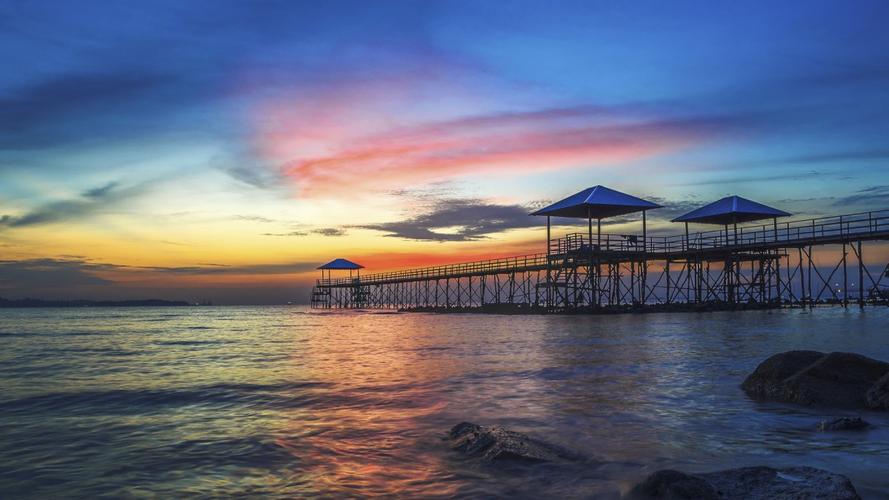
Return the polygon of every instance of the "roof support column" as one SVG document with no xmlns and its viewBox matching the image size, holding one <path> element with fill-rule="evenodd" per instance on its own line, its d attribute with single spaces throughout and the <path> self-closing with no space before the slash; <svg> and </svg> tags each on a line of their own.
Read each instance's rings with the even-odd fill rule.
<svg viewBox="0 0 889 500">
<path fill-rule="evenodd" d="M 642 233 L 643 247 L 642 251 L 643 257 L 640 272 L 640 300 L 642 305 L 644 305 L 646 301 L 647 289 L 647 231 L 646 210 L 642 210 L 643 234 Z"/>
<path fill-rule="evenodd" d="M 597 218 L 597 247 L 596 270 L 595 302 L 597 306 L 601 305 L 600 291 L 599 290 L 601 270 L 601 264 L 600 260 L 601 258 L 599 253 L 601 250 L 601 218 Z"/>
<path fill-rule="evenodd" d="M 551 225 L 551 216 L 546 216 L 547 224 L 547 244 L 546 248 L 547 260 L 546 264 L 547 268 L 547 273 L 546 292 L 547 290 L 546 303 L 547 307 L 551 306 L 551 295 L 552 290 L 551 275 L 550 252 L 551 244 L 550 245 Z"/>
<path fill-rule="evenodd" d="M 587 247 L 589 252 L 587 278 L 590 290 L 590 304 L 594 303 L 593 295 L 595 292 L 595 287 L 593 283 L 594 274 L 593 269 L 593 255 L 592 232 L 592 209 L 588 205 L 587 209 L 588 223 L 588 240 Z"/>
</svg>

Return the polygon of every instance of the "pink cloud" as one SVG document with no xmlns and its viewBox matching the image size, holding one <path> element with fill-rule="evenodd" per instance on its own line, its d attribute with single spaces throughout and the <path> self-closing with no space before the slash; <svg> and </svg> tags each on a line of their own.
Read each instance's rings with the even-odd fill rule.
<svg viewBox="0 0 889 500">
<path fill-rule="evenodd" d="M 454 118 L 436 119 L 436 115 L 457 116 L 454 110 L 435 106 L 426 101 L 431 90 L 409 79 L 356 85 L 344 85 L 315 94 L 310 98 L 276 101 L 266 106 L 257 138 L 262 153 L 292 179 L 302 196 L 327 196 L 359 185 L 362 190 L 389 189 L 410 184 L 434 182 L 467 175 L 502 171 L 527 173 L 575 167 L 588 167 L 639 160 L 690 146 L 720 131 L 721 120 L 657 118 L 630 108 L 612 108 L 588 105 L 503 113 L 494 112 Z M 472 102 L 475 97 L 468 95 L 461 98 L 464 103 Z M 450 95 L 463 96 L 458 88 Z"/>
</svg>

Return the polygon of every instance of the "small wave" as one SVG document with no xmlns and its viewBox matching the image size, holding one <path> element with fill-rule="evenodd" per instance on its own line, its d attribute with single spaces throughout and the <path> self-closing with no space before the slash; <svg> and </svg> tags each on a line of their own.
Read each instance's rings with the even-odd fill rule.
<svg viewBox="0 0 889 500">
<path fill-rule="evenodd" d="M 165 340 L 163 341 L 157 341 L 153 343 L 156 345 L 183 346 L 217 345 L 233 344 L 238 342 L 231 340 Z"/>
<path fill-rule="evenodd" d="M 112 332 L 100 332 L 96 331 L 92 332 L 86 331 L 75 331 L 71 332 L 0 332 L 0 337 L 32 337 L 36 336 L 45 337 L 75 337 L 98 336 L 110 335 Z"/>
<path fill-rule="evenodd" d="M 0 411 L 11 414 L 42 414 L 55 411 L 63 411 L 67 414 L 138 414 L 154 409 L 185 406 L 232 406 L 243 405 L 255 407 L 272 406 L 299 407 L 312 400 L 304 391 L 313 388 L 323 388 L 329 384 L 319 382 L 290 382 L 278 384 L 252 384 L 246 383 L 218 384 L 189 389 L 101 390 L 50 393 L 0 402 Z"/>
</svg>

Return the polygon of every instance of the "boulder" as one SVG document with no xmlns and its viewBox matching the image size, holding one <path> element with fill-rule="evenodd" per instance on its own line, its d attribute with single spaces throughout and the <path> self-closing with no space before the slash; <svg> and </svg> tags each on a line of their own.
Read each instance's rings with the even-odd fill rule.
<svg viewBox="0 0 889 500">
<path fill-rule="evenodd" d="M 691 475 L 675 471 L 665 470 L 656 472 L 631 490 L 627 497 L 634 500 L 653 499 L 676 500 L 697 499 L 708 500 L 712 499 L 729 500 L 859 500 L 860 498 L 851 482 L 845 476 L 810 467 L 795 467 L 779 469 L 761 466 L 725 470 L 702 474 Z"/>
<path fill-rule="evenodd" d="M 714 472 L 700 475 L 716 489 L 722 499 L 773 500 L 861 500 L 850 480 L 845 476 L 810 467 L 795 467 L 776 469 L 770 467 L 758 466 Z"/>
<path fill-rule="evenodd" d="M 866 408 L 866 393 L 884 374 L 889 373 L 889 364 L 857 354 L 835 352 L 827 355 L 801 371 L 793 375 L 785 381 L 786 392 L 790 400 L 809 405 L 814 405 L 853 408 Z"/>
<path fill-rule="evenodd" d="M 577 460 L 577 456 L 570 452 L 548 443 L 530 437 L 524 434 L 499 427 L 488 427 L 466 422 L 454 426 L 450 431 L 449 436 L 452 448 L 469 456 L 480 458 L 487 461 L 499 461 L 505 459 L 531 461 L 554 461 Z"/>
<path fill-rule="evenodd" d="M 741 386 L 748 394 L 754 397 L 768 399 L 780 399 L 783 393 L 783 382 L 790 377 L 806 368 L 821 358 L 826 354 L 816 351 L 789 351 L 771 356 L 757 366 L 756 370 L 745 379 Z"/>
<path fill-rule="evenodd" d="M 839 431 L 862 430 L 869 428 L 870 424 L 859 417 L 841 417 L 830 420 L 821 421 L 818 427 L 819 431 Z"/>
<path fill-rule="evenodd" d="M 878 407 L 879 403 L 871 405 L 870 400 L 880 401 L 880 394 L 876 387 L 881 378 L 889 373 L 889 363 L 869 358 L 858 354 L 837 352 L 826 354 L 813 351 L 792 351 L 774 355 L 760 364 L 741 386 L 751 397 L 776 400 L 801 404 L 848 408 Z M 870 398 L 869 393 L 874 391 L 874 396 Z"/>
<path fill-rule="evenodd" d="M 635 486 L 626 497 L 633 500 L 657 499 L 672 500 L 719 500 L 719 495 L 713 486 L 704 479 L 700 477 L 673 470 L 661 470 L 652 474 L 641 483 Z"/>
<path fill-rule="evenodd" d="M 868 407 L 872 409 L 889 410 L 889 373 L 887 373 L 874 384 L 868 391 L 866 395 L 866 403 Z"/>
</svg>

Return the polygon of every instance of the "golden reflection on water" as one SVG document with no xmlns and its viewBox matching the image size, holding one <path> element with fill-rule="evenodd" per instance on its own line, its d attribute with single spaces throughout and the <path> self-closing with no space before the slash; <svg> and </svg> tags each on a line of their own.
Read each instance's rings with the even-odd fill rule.
<svg viewBox="0 0 889 500">
<path fill-rule="evenodd" d="M 388 314 L 384 325 L 371 315 L 337 316 L 338 329 L 316 336 L 293 352 L 291 360 L 308 378 L 329 383 L 337 397 L 302 420 L 293 422 L 293 432 L 304 436 L 296 443 L 287 443 L 296 453 L 300 453 L 301 471 L 318 492 L 336 491 L 387 496 L 401 495 L 450 496 L 456 492 L 457 482 L 448 482 L 448 467 L 441 454 L 428 448 L 442 446 L 438 436 L 429 436 L 418 421 L 442 412 L 447 404 L 440 394 L 430 389 L 430 383 L 461 371 L 460 360 L 423 356 L 422 319 L 420 315 L 400 315 L 397 319 Z"/>
</svg>

